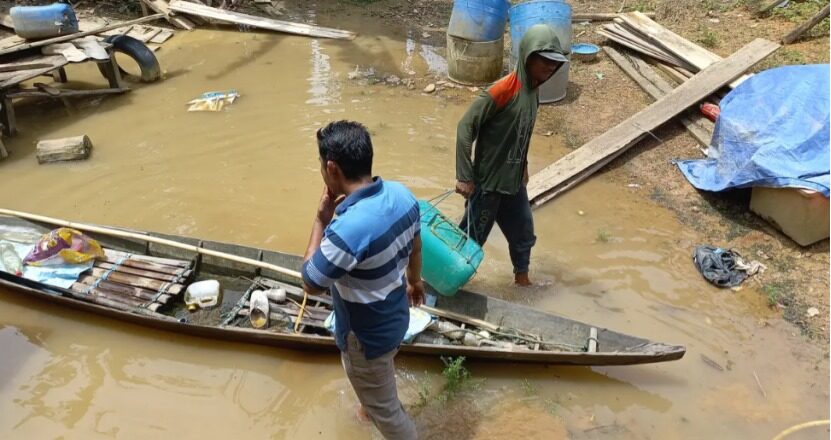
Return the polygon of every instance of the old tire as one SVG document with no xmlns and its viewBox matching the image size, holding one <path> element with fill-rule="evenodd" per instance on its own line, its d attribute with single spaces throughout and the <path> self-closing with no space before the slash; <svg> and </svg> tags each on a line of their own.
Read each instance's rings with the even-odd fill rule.
<svg viewBox="0 0 831 440">
<path fill-rule="evenodd" d="M 113 35 L 104 40 L 113 45 L 113 51 L 124 54 L 133 59 L 138 65 L 140 69 L 140 82 L 155 82 L 161 78 L 161 70 L 158 60 L 153 52 L 140 40 L 124 35 Z M 103 63 L 98 65 L 99 70 L 105 78 L 110 79 L 109 74 Z M 121 73 L 123 77 L 132 76 L 119 67 Z"/>
</svg>

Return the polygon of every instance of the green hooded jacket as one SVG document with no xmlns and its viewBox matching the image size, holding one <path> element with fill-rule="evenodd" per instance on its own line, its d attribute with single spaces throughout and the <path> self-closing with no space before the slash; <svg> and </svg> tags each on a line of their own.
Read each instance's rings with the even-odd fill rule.
<svg viewBox="0 0 831 440">
<path fill-rule="evenodd" d="M 476 99 L 458 124 L 456 151 L 456 177 L 458 181 L 474 182 L 478 189 L 512 195 L 517 193 L 521 187 L 523 175 L 527 165 L 527 153 L 539 105 L 537 89 L 531 88 L 526 62 L 530 55 L 539 51 L 552 51 L 565 54 L 554 31 L 546 25 L 535 25 L 527 31 L 520 42 L 518 62 L 515 70 L 492 85 Z M 475 159 L 470 156 L 475 142 Z"/>
</svg>

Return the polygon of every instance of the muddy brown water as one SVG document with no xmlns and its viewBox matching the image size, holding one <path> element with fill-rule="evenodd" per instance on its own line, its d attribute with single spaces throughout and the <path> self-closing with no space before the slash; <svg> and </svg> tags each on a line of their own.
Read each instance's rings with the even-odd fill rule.
<svg viewBox="0 0 831 440">
<path fill-rule="evenodd" d="M 58 106 L 26 102 L 17 109 L 21 134 L 7 142 L 14 155 L 0 164 L 0 206 L 76 220 L 173 233 L 302 253 L 321 187 L 313 133 L 325 122 L 343 117 L 364 122 L 371 130 L 376 150 L 375 173 L 408 184 L 419 197 L 434 196 L 453 184 L 455 125 L 473 95 L 464 90 L 455 100 L 382 85 L 364 85 L 347 77 L 357 67 L 406 77 L 443 69 L 440 57 L 409 31 L 385 28 L 369 19 L 359 23 L 362 36 L 350 43 L 265 34 L 205 30 L 178 34 L 157 53 L 167 74 L 163 83 L 135 87 L 127 96 L 82 102 L 71 114 Z M 402 398 L 414 406 L 424 390 L 430 395 L 427 406 L 413 410 L 424 438 L 655 439 L 723 438 L 765 439 L 796 423 L 828 417 L 828 360 L 765 306 L 765 299 L 751 283 L 739 292 L 715 290 L 702 281 L 689 259 L 696 239 L 636 186 L 611 185 L 598 176 L 535 213 L 538 238 L 532 269 L 544 287 L 520 291 L 509 286 L 510 266 L 503 237 L 495 231 L 473 289 L 630 334 L 687 346 L 687 357 L 677 362 L 642 366 L 595 368 L 468 363 L 478 386 L 445 405 L 436 400 L 443 382 L 439 359 L 400 356 L 397 362 Z M 52 438 L 378 438 L 373 429 L 352 420 L 355 400 L 335 356 L 225 343 L 158 332 L 52 306 L 0 290 L 0 438 Z M 34 156 L 34 140 L 87 133 L 96 145 L 91 159 L 79 163 L 38 166 Z M 236 89 L 243 97 L 222 113 L 186 113 L 184 103 L 205 91 Z M 530 158 L 534 171 L 568 151 L 555 136 L 534 138 Z M 69 76 L 82 83 L 102 82 L 90 65 L 71 67 Z M 461 215 L 461 201 L 453 197 L 440 206 L 451 216 Z M 790 438 L 827 438 L 827 430 L 820 428 Z"/>
</svg>

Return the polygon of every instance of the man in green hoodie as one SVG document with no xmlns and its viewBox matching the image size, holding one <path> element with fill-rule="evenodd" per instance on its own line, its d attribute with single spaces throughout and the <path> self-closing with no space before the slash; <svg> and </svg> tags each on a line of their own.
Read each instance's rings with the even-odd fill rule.
<svg viewBox="0 0 831 440">
<path fill-rule="evenodd" d="M 541 24 L 529 28 L 520 42 L 518 63 L 514 71 L 497 81 L 477 98 L 458 124 L 456 154 L 456 191 L 467 199 L 465 214 L 460 226 L 482 245 L 496 222 L 507 239 L 517 285 L 528 286 L 532 284 L 528 275 L 531 249 L 536 242 L 530 205 L 526 189 L 528 178 L 527 159 L 528 149 L 539 105 L 538 88 L 568 62 L 559 40 L 551 28 Z M 475 142 L 475 159 L 470 157 Z"/>
</svg>

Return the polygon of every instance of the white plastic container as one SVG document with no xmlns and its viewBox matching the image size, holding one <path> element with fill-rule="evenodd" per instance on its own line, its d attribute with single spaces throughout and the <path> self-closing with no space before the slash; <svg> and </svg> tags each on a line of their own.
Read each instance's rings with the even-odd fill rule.
<svg viewBox="0 0 831 440">
<path fill-rule="evenodd" d="M 196 308 L 204 308 L 216 306 L 221 301 L 222 293 L 219 281 L 215 280 L 205 280 L 190 284 L 186 290 L 184 300 L 190 311 Z"/>
</svg>

